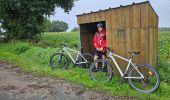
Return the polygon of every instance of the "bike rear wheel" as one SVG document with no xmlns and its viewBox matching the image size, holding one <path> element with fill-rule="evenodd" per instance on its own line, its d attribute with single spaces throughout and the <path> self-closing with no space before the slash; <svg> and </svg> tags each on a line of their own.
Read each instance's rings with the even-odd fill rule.
<svg viewBox="0 0 170 100">
<path fill-rule="evenodd" d="M 112 75 L 113 73 L 111 64 L 106 60 L 99 59 L 99 60 L 93 62 L 90 67 L 89 71 L 89 75 L 92 80 L 96 81 L 101 83 L 108 82 L 112 79 Z"/>
<path fill-rule="evenodd" d="M 129 78 L 128 81 L 131 87 L 136 90 L 140 92 L 150 93 L 155 91 L 159 88 L 160 82 L 160 76 L 158 72 L 152 67 L 148 65 L 141 65 L 137 64 L 139 65 L 135 65 L 136 67 L 139 71 L 144 77 L 143 79 L 137 79 Z M 135 69 L 134 67 L 133 69 L 129 71 L 128 77 L 140 77 L 140 76 Z"/>
<path fill-rule="evenodd" d="M 60 70 L 62 70 L 66 68 L 68 64 L 68 61 L 66 56 L 62 53 L 55 53 L 57 54 L 53 54 L 50 59 L 50 65 L 53 70 L 55 69 Z"/>
</svg>

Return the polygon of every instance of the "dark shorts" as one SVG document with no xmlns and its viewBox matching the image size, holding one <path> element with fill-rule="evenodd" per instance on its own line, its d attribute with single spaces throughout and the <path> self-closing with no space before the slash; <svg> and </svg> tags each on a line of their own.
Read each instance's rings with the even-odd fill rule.
<svg viewBox="0 0 170 100">
<path fill-rule="evenodd" d="M 97 51 L 96 49 L 95 55 L 101 58 L 102 58 L 102 55 L 106 56 L 106 52 Z"/>
</svg>

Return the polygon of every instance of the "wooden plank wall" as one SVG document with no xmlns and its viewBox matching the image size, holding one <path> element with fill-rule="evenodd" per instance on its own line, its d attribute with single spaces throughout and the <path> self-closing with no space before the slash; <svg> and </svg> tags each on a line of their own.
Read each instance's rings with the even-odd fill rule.
<svg viewBox="0 0 170 100">
<path fill-rule="evenodd" d="M 157 48 L 158 42 L 158 18 L 154 11 L 153 10 L 151 6 L 150 5 L 148 11 L 149 9 L 149 63 L 152 65 L 156 65 L 157 61 L 157 54 L 158 46 Z"/>
<path fill-rule="evenodd" d="M 106 16 L 107 16 L 106 19 L 107 17 L 106 24 L 107 29 L 106 27 L 107 31 L 106 29 L 107 34 L 106 36 L 107 42 L 107 46 L 113 49 L 113 51 L 117 54 L 119 54 L 119 35 L 117 31 L 118 24 L 114 24 L 116 23 L 119 23 L 120 20 L 118 20 L 119 16 L 118 15 L 119 10 L 117 9 L 113 10 L 115 11 L 111 10 L 107 11 Z M 113 67 L 113 69 L 114 73 L 118 74 L 116 67 Z M 116 59 L 117 62 L 119 59 Z M 113 65 L 112 61 L 111 64 Z"/>
<path fill-rule="evenodd" d="M 111 46 L 114 51 L 118 54 L 125 57 L 129 57 L 131 55 L 127 52 L 132 51 L 139 51 L 142 53 L 134 58 L 134 62 L 137 63 L 145 63 L 153 65 L 155 65 L 157 60 L 157 47 L 158 33 L 158 20 L 154 13 L 152 9 L 150 11 L 153 13 L 149 13 L 149 7 L 151 8 L 148 3 L 144 3 L 144 4 L 128 6 L 126 7 L 122 7 L 118 9 L 115 9 L 112 11 L 111 20 L 108 21 L 106 20 L 107 25 L 112 27 L 110 33 L 110 30 L 106 30 L 109 32 L 107 32 L 107 42 L 108 46 Z M 119 60 L 118 60 L 121 66 L 123 67 L 127 64 L 125 64 Z M 150 23 L 149 18 L 153 20 L 150 21 L 154 22 L 152 24 Z M 154 29 L 152 28 L 148 28 L 149 25 L 154 27 Z M 110 13 L 109 10 L 108 13 Z M 110 35 L 108 35 L 108 34 L 112 34 Z M 109 24 L 110 22 L 110 26 Z"/>
<path fill-rule="evenodd" d="M 148 18 L 149 14 L 148 10 L 149 4 L 145 4 L 141 5 L 141 58 L 140 62 L 143 63 L 144 63 L 148 64 L 149 62 L 149 47 L 148 49 L 149 43 L 149 37 L 148 39 L 149 35 L 148 30 L 149 19 Z"/>
</svg>

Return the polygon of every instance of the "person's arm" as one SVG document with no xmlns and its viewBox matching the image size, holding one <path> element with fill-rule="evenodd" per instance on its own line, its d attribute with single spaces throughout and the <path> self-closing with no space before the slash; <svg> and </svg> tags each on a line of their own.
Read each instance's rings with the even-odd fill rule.
<svg viewBox="0 0 170 100">
<path fill-rule="evenodd" d="M 103 42 L 102 48 L 104 48 L 102 49 L 106 48 L 106 42 L 107 41 Z"/>
<path fill-rule="evenodd" d="M 93 39 L 93 43 L 95 48 L 98 49 L 97 44 L 96 34 L 95 34 Z"/>
<path fill-rule="evenodd" d="M 103 36 L 105 41 L 102 43 L 102 47 L 103 49 L 106 48 L 106 32 L 102 32 L 104 33 Z"/>
</svg>

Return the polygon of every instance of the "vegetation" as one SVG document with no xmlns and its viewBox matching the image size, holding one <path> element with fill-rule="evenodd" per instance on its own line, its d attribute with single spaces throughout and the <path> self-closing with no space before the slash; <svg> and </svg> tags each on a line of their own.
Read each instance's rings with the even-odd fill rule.
<svg viewBox="0 0 170 100">
<path fill-rule="evenodd" d="M 64 9 L 65 12 L 69 12 L 73 6 L 76 0 L 0 0 L 0 21 L 1 19 L 3 20 L 2 27 L 6 30 L 8 34 L 7 35 L 8 38 L 23 39 L 33 39 L 40 34 L 43 30 L 43 28 L 44 16 L 48 16 L 54 14 L 55 8 L 55 7 L 59 7 L 63 9 Z"/>
<path fill-rule="evenodd" d="M 66 22 L 57 20 L 58 21 L 52 21 L 51 30 L 51 32 L 63 32 L 67 30 L 68 28 L 68 24 Z"/>
<path fill-rule="evenodd" d="M 76 32 L 68 32 L 70 33 L 65 32 L 61 32 L 56 34 L 55 32 L 50 32 L 46 33 L 43 33 L 40 38 L 40 41 L 37 43 L 35 44 L 42 47 L 56 47 L 59 45 L 57 44 L 64 43 L 70 47 L 73 48 L 78 48 L 80 43 L 79 44 L 80 39 L 79 38 L 79 34 Z"/>
<path fill-rule="evenodd" d="M 170 69 L 170 31 L 162 31 L 160 32 L 159 33 L 159 43 L 158 41 L 159 45 L 158 49 L 159 53 L 158 57 L 159 61 L 158 59 L 158 64 L 157 66 L 159 67 L 157 67 L 161 75 L 162 81 L 166 83 L 169 83 L 170 85 L 170 73 L 169 75 Z"/>
<path fill-rule="evenodd" d="M 161 27 L 160 26 L 159 31 L 170 31 L 170 27 Z"/>
<path fill-rule="evenodd" d="M 47 17 L 44 21 L 43 26 L 44 24 L 44 32 L 51 32 L 51 29 L 52 23 Z"/>
<path fill-rule="evenodd" d="M 55 20 L 51 22 L 48 18 L 46 18 L 43 25 L 44 29 L 44 32 L 63 32 L 67 30 L 68 28 L 68 24 L 66 22 L 57 20 L 55 22 Z"/>
<path fill-rule="evenodd" d="M 78 27 L 76 27 L 72 29 L 71 32 L 75 32 L 80 30 L 80 28 Z"/>
<path fill-rule="evenodd" d="M 0 56 L 0 60 L 6 60 L 12 62 L 21 67 L 24 71 L 32 73 L 38 75 L 53 77 L 57 77 L 63 79 L 68 80 L 75 83 L 81 84 L 88 88 L 92 88 L 97 90 L 100 91 L 106 91 L 110 94 L 114 96 L 128 96 L 137 97 L 138 99 L 157 100 L 166 100 L 170 98 L 170 83 L 169 79 L 170 79 L 169 75 L 170 67 L 170 63 L 168 63 L 170 49 L 170 32 L 165 31 L 159 33 L 159 56 L 158 54 L 159 59 L 157 67 L 156 67 L 161 76 L 161 84 L 159 89 L 155 93 L 149 94 L 139 93 L 136 91 L 130 88 L 127 82 L 122 82 L 121 79 L 114 76 L 112 81 L 109 83 L 101 84 L 90 80 L 88 74 L 88 73 L 87 69 L 84 75 L 78 67 L 73 68 L 71 63 L 70 67 L 72 68 L 64 71 L 53 71 L 49 66 L 49 61 L 50 57 L 52 54 L 61 49 L 56 45 L 60 43 L 65 43 L 70 47 L 74 48 L 78 48 L 79 41 L 79 37 L 78 32 L 66 33 L 61 33 L 57 34 L 53 33 L 43 33 L 38 43 L 31 43 L 16 41 L 14 41 L 10 43 L 1 43 L 0 46 Z"/>
</svg>

